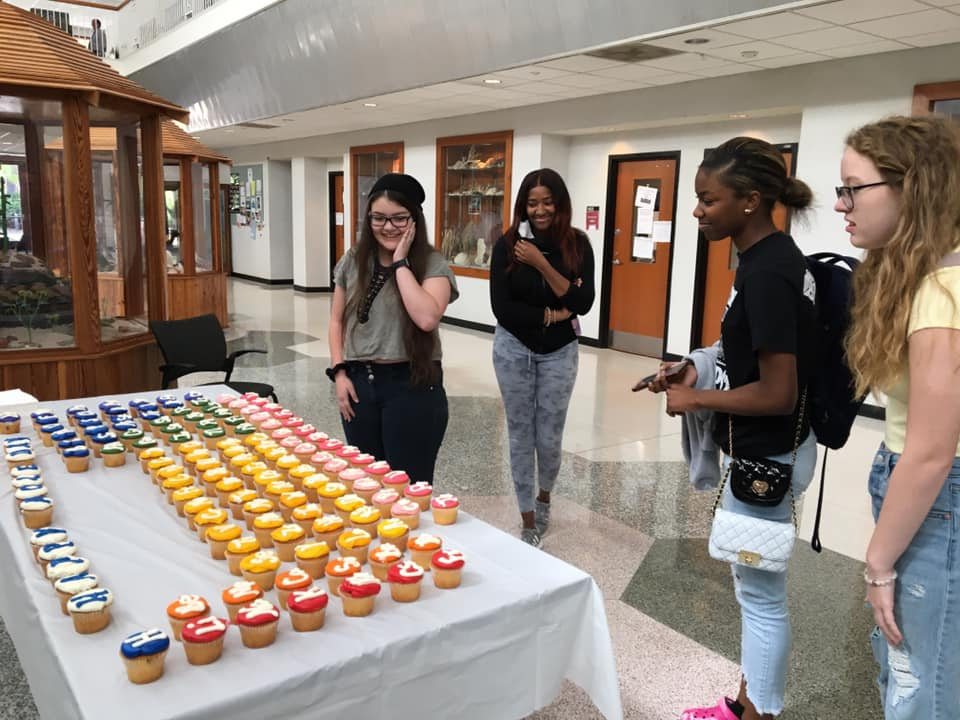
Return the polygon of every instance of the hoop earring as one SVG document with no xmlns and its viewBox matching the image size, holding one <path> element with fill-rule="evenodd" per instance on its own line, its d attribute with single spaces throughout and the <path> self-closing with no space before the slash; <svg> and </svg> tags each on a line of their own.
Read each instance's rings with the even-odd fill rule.
<svg viewBox="0 0 960 720">
<path fill-rule="evenodd" d="M 744 208 L 744 213 L 748 215 L 752 213 L 752 210 L 748 208 Z"/>
</svg>

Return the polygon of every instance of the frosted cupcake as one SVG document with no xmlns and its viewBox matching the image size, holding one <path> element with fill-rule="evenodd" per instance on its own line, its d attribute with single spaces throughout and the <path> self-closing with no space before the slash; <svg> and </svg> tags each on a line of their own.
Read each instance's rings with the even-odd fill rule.
<svg viewBox="0 0 960 720">
<path fill-rule="evenodd" d="M 316 474 L 316 469 L 312 464 L 302 463 L 287 472 L 290 481 L 298 491 L 304 491 L 304 481 L 309 477 Z"/>
<path fill-rule="evenodd" d="M 240 563 L 244 558 L 257 552 L 260 550 L 260 545 L 255 536 L 247 535 L 229 541 L 225 553 L 225 557 L 228 562 L 229 572 L 236 576 L 241 576 Z"/>
<path fill-rule="evenodd" d="M 356 481 L 367 477 L 364 471 L 356 468 L 350 467 L 339 473 L 338 478 L 340 482 L 347 486 L 349 492 L 353 492 L 353 485 Z"/>
<path fill-rule="evenodd" d="M 278 528 L 274 529 L 271 533 L 271 538 L 274 546 L 281 561 L 286 562 L 293 562 L 295 559 L 295 547 L 304 540 L 306 533 L 300 525 L 295 523 L 287 523 Z"/>
<path fill-rule="evenodd" d="M 248 529 L 254 530 L 254 521 L 258 516 L 274 511 L 274 505 L 270 500 L 263 498 L 256 498 L 251 500 L 243 505 L 243 513 Z"/>
<path fill-rule="evenodd" d="M 322 466 L 322 473 L 327 476 L 329 482 L 338 481 L 339 474 L 349 467 L 349 463 L 342 459 L 336 458 L 326 463 Z"/>
<path fill-rule="evenodd" d="M 90 561 L 86 558 L 75 556 L 70 556 L 49 561 L 46 570 L 46 576 L 54 586 L 57 581 L 63 578 L 86 573 L 90 567 Z"/>
<path fill-rule="evenodd" d="M 381 541 L 392 544 L 399 548 L 402 552 L 406 552 L 409 536 L 409 528 L 404 521 L 395 518 L 390 518 L 379 522 L 377 526 L 377 534 Z"/>
<path fill-rule="evenodd" d="M 225 479 L 234 477 L 227 468 L 219 465 L 199 474 L 200 484 L 208 497 L 218 497 L 217 492 L 217 486 L 219 482 Z M 225 494 L 227 494 L 243 487 L 243 482 L 238 480 L 238 485 Z"/>
<path fill-rule="evenodd" d="M 285 476 L 281 473 L 275 470 L 266 469 L 259 472 L 254 475 L 252 486 L 259 496 L 266 497 L 266 488 L 276 482 L 281 482 L 285 480 Z M 245 478 L 245 483 L 249 488 L 251 486 Z"/>
<path fill-rule="evenodd" d="M 346 485 L 338 481 L 327 481 L 325 475 L 318 476 L 323 478 L 325 482 L 315 489 L 317 500 L 325 513 L 334 513 L 336 510 L 335 504 L 336 500 L 348 494 Z M 309 498 L 309 494 L 310 488 L 308 479 L 304 486 Z"/>
<path fill-rule="evenodd" d="M 126 448 L 120 441 L 105 443 L 100 449 L 101 456 L 105 467 L 118 467 L 125 465 L 126 455 Z"/>
<path fill-rule="evenodd" d="M 113 602 L 113 593 L 108 589 L 102 587 L 75 594 L 67 603 L 68 611 L 73 621 L 75 631 L 80 634 L 91 634 L 101 631 L 109 625 L 111 617 L 110 608 Z"/>
<path fill-rule="evenodd" d="M 313 524 L 315 520 L 323 515 L 322 507 L 318 504 L 309 502 L 296 506 L 291 513 L 292 521 L 298 523 L 304 530 L 307 536 L 311 536 L 313 532 Z"/>
<path fill-rule="evenodd" d="M 188 662 L 192 665 L 207 665 L 217 660 L 222 654 L 224 639 L 228 626 L 226 620 L 212 615 L 188 622 L 184 625 L 181 635 L 182 642 Z"/>
<path fill-rule="evenodd" d="M 248 502 L 257 498 L 256 492 L 250 489 L 245 488 L 232 492 L 228 497 L 228 506 L 234 519 L 236 520 L 245 521 L 245 516 L 243 510 L 243 506 Z"/>
<path fill-rule="evenodd" d="M 247 580 L 257 583 L 265 592 L 273 589 L 277 571 L 280 566 L 280 561 L 276 553 L 268 550 L 262 550 L 244 558 L 240 564 L 242 576 Z"/>
<path fill-rule="evenodd" d="M 410 481 L 408 475 L 402 471 L 392 470 L 383 476 L 382 482 L 384 487 L 394 488 L 399 493 L 403 493 Z"/>
<path fill-rule="evenodd" d="M 234 583 L 223 591 L 221 597 L 228 614 L 230 621 L 235 623 L 240 609 L 248 605 L 258 599 L 263 597 L 263 591 L 256 583 L 249 581 L 242 580 Z"/>
<path fill-rule="evenodd" d="M 253 531 L 262 548 L 273 548 L 272 532 L 284 525 L 284 520 L 282 514 L 273 511 L 260 514 L 253 519 Z"/>
<path fill-rule="evenodd" d="M 244 645 L 249 648 L 262 648 L 270 645 L 275 641 L 278 629 L 280 611 L 271 603 L 263 599 L 259 599 L 242 608 L 238 612 L 236 621 L 240 629 L 241 639 Z"/>
<path fill-rule="evenodd" d="M 77 594 L 97 588 L 99 580 L 96 575 L 87 573 L 79 573 L 81 574 L 67 576 L 59 579 L 53 584 L 60 602 L 61 610 L 64 615 L 69 615 L 68 607 L 68 603 L 71 598 Z"/>
<path fill-rule="evenodd" d="M 430 534 L 420 534 L 409 539 L 408 545 L 408 549 L 411 555 L 411 559 L 426 570 L 429 570 L 431 558 L 433 554 L 442 548 L 443 543 L 442 539 L 438 536 Z"/>
<path fill-rule="evenodd" d="M 32 548 L 34 559 L 37 560 L 39 551 L 42 547 L 49 544 L 66 542 L 69 538 L 66 529 L 47 526 L 35 530 L 31 535 L 30 542 Z"/>
<path fill-rule="evenodd" d="M 360 572 L 344 579 L 340 586 L 339 591 L 343 606 L 344 615 L 351 617 L 364 617 L 369 615 L 373 612 L 376 596 L 380 593 L 381 583 L 377 578 L 370 574 Z"/>
<path fill-rule="evenodd" d="M 40 564 L 43 574 L 45 574 L 47 565 L 54 560 L 66 557 L 76 556 L 77 548 L 74 542 L 67 540 L 59 543 L 50 543 L 44 546 L 39 550 L 37 558 Z"/>
<path fill-rule="evenodd" d="M 387 574 L 387 579 L 390 585 L 392 599 L 398 602 L 413 602 L 420 597 L 422 579 L 424 575 L 424 569 L 414 561 L 406 561 L 397 563 L 391 566 Z"/>
<path fill-rule="evenodd" d="M 211 558 L 219 560 L 226 560 L 226 550 L 231 540 L 237 539 L 242 536 L 242 531 L 239 525 L 228 523 L 214 525 L 206 528 L 206 539 L 210 548 Z M 221 509 L 220 512 L 226 515 L 226 512 Z"/>
<path fill-rule="evenodd" d="M 324 541 L 331 547 L 335 546 L 338 538 L 345 528 L 347 523 L 340 516 L 331 514 L 326 514 L 315 520 L 313 526 L 313 532 L 314 538 L 318 541 Z"/>
<path fill-rule="evenodd" d="M 363 529 L 373 535 L 376 533 L 376 527 L 381 518 L 380 511 L 373 507 L 364 505 L 351 512 L 349 517 L 350 523 L 354 528 Z"/>
<path fill-rule="evenodd" d="M 85 472 L 89 469 L 90 455 L 90 449 L 79 446 L 64 450 L 62 456 L 68 473 L 78 473 Z"/>
<path fill-rule="evenodd" d="M 404 496 L 409 499 L 417 503 L 420 507 L 421 512 L 427 511 L 430 507 L 430 503 L 432 495 L 433 489 L 431 484 L 423 481 L 407 485 L 404 491 Z"/>
<path fill-rule="evenodd" d="M 381 485 L 379 481 L 369 477 L 365 476 L 356 480 L 353 485 L 353 493 L 364 499 L 365 502 L 372 503 L 373 496 L 381 489 Z"/>
<path fill-rule="evenodd" d="M 311 456 L 318 451 L 317 446 L 311 443 L 305 442 L 299 442 L 293 449 L 293 454 L 299 459 L 301 463 L 308 463 Z"/>
<path fill-rule="evenodd" d="M 21 417 L 19 413 L 11 412 L 0 413 L 0 434 L 10 435 L 11 434 L 20 433 Z"/>
<path fill-rule="evenodd" d="M 391 506 L 401 499 L 399 492 L 392 488 L 384 488 L 372 494 L 371 501 L 373 506 L 380 510 L 382 517 L 387 518 L 392 517 L 391 512 Z"/>
<path fill-rule="evenodd" d="M 49 525 L 52 520 L 54 507 L 52 499 L 46 496 L 41 496 L 21 501 L 19 505 L 20 514 L 25 527 L 28 529 L 38 529 Z"/>
<path fill-rule="evenodd" d="M 339 597 L 339 588 L 344 579 L 361 571 L 362 564 L 354 557 L 341 557 L 328 562 L 325 568 L 325 573 L 328 580 L 329 593 Z"/>
<path fill-rule="evenodd" d="M 465 558 L 461 552 L 453 550 L 440 550 L 433 555 L 431 559 L 435 587 L 442 589 L 450 589 L 458 587 L 461 583 L 462 569 L 465 563 Z"/>
<path fill-rule="evenodd" d="M 402 520 L 406 523 L 411 530 L 417 529 L 419 525 L 420 508 L 419 504 L 407 499 L 401 499 L 392 505 L 390 511 L 391 517 Z"/>
<path fill-rule="evenodd" d="M 353 511 L 365 505 L 364 500 L 355 494 L 349 493 L 336 499 L 334 503 L 335 512 L 346 521 L 349 521 L 350 515 Z"/>
<path fill-rule="evenodd" d="M 202 596 L 192 594 L 180 596 L 167 606 L 167 615 L 175 641 L 179 641 L 183 627 L 189 621 L 210 615 L 210 609 L 208 603 Z"/>
<path fill-rule="evenodd" d="M 211 507 L 199 513 L 194 518 L 194 523 L 196 527 L 199 539 L 203 542 L 207 542 L 207 530 L 212 527 L 227 524 L 229 517 L 228 512 L 219 507 Z"/>
<path fill-rule="evenodd" d="M 230 504 L 230 497 L 233 493 L 243 489 L 243 482 L 239 479 L 233 476 L 228 475 L 217 482 L 215 486 L 215 491 L 218 502 L 222 508 L 233 510 Z M 240 518 L 236 518 L 236 514 L 234 514 L 235 519 L 242 519 L 242 506 L 240 512 Z"/>
<path fill-rule="evenodd" d="M 366 563 L 369 549 L 372 537 L 368 531 L 352 528 L 342 532 L 337 541 L 337 547 L 342 557 L 354 557 L 362 564 Z"/>
<path fill-rule="evenodd" d="M 387 574 L 390 567 L 402 561 L 403 557 L 403 552 L 394 545 L 387 543 L 379 546 L 371 551 L 369 555 L 369 562 L 374 576 L 383 582 L 387 581 Z"/>
<path fill-rule="evenodd" d="M 322 541 L 314 541 L 312 542 L 302 542 L 294 547 L 294 553 L 296 561 L 298 567 L 306 572 L 315 580 L 324 577 L 324 572 L 325 566 L 329 559 L 330 549 L 327 543 Z"/>
<path fill-rule="evenodd" d="M 120 654 L 123 659 L 129 682 L 137 684 L 144 684 L 152 682 L 160 678 L 164 671 L 164 662 L 170 643 L 168 635 L 159 629 L 151 629 L 132 634 L 126 637 L 121 644 Z"/>
<path fill-rule="evenodd" d="M 325 616 L 325 610 L 328 604 L 329 597 L 323 588 L 313 586 L 293 591 L 288 599 L 288 609 L 293 629 L 298 632 L 315 631 L 323 627 Z"/>
<path fill-rule="evenodd" d="M 142 448 L 137 455 L 143 473 L 149 475 L 149 463 L 153 460 L 165 457 L 164 449 L 154 446 Z M 142 443 L 136 442 L 135 446 Z"/>
<path fill-rule="evenodd" d="M 281 608 L 287 610 L 287 601 L 291 593 L 295 590 L 302 590 L 312 585 L 313 579 L 310 574 L 299 568 L 295 568 L 288 571 L 281 573 L 277 576 L 276 583 L 277 597 Z"/>
<path fill-rule="evenodd" d="M 457 522 L 459 506 L 459 501 L 457 497 L 451 494 L 446 493 L 434 497 L 431 502 L 431 509 L 434 522 L 439 525 L 451 525 Z"/>
<path fill-rule="evenodd" d="M 199 514 L 214 507 L 214 500 L 205 496 L 199 496 L 189 501 L 184 504 L 184 512 L 189 528 L 196 533 L 197 529 L 195 519 Z"/>
</svg>

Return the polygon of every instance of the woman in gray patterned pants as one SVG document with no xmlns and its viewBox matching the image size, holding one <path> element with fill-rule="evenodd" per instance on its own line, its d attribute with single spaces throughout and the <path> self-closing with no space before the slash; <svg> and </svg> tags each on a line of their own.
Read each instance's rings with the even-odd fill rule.
<svg viewBox="0 0 960 720">
<path fill-rule="evenodd" d="M 492 253 L 490 286 L 492 309 L 498 321 L 494 339 L 493 361 L 506 415 L 510 445 L 511 470 L 523 525 L 520 537 L 530 545 L 539 546 L 550 519 L 550 495 L 560 469 L 563 428 L 578 368 L 578 352 L 576 316 L 588 312 L 594 300 L 594 258 L 587 235 L 571 227 L 571 202 L 563 179 L 553 170 L 543 169 L 530 172 L 522 183 L 515 203 L 513 224 L 495 245 Z"/>
</svg>

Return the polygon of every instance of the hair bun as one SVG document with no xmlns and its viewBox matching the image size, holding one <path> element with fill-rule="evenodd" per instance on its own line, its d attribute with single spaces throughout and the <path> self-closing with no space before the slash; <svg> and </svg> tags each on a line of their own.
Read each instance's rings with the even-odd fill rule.
<svg viewBox="0 0 960 720">
<path fill-rule="evenodd" d="M 779 199 L 782 204 L 789 208 L 798 209 L 804 209 L 811 206 L 813 199 L 813 195 L 812 191 L 808 185 L 799 179 L 789 176 Z"/>
<path fill-rule="evenodd" d="M 382 191 L 392 191 L 403 195 L 409 200 L 417 205 L 422 205 L 425 200 L 425 192 L 423 186 L 413 177 L 407 174 L 395 173 L 388 173 L 377 180 L 370 192 L 370 197 Z"/>
</svg>

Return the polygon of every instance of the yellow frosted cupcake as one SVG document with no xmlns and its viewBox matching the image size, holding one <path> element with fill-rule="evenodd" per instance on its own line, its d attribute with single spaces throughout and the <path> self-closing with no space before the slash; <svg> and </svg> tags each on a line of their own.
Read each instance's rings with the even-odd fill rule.
<svg viewBox="0 0 960 720">
<path fill-rule="evenodd" d="M 273 589 L 277 571 L 280 566 L 280 561 L 276 553 L 268 550 L 262 550 L 242 559 L 240 563 L 241 572 L 244 579 L 255 583 L 266 592 Z"/>
<path fill-rule="evenodd" d="M 286 493 L 295 491 L 295 486 L 287 480 L 278 480 L 267 485 L 264 491 L 264 496 L 278 505 L 282 495 Z"/>
<path fill-rule="evenodd" d="M 364 529 L 373 536 L 376 532 L 376 526 L 381 518 L 381 513 L 375 508 L 370 506 L 364 505 L 352 511 L 349 516 L 350 524 L 355 528 Z"/>
<path fill-rule="evenodd" d="M 249 452 L 244 452 L 235 455 L 229 459 L 229 466 L 233 474 L 240 473 L 242 478 L 242 468 L 246 465 L 258 461 L 257 456 Z"/>
<path fill-rule="evenodd" d="M 252 487 L 250 484 L 246 485 L 253 488 L 261 497 L 265 497 L 266 493 L 266 489 L 271 483 L 286 480 L 284 475 L 275 470 L 267 469 L 259 472 L 254 477 Z"/>
<path fill-rule="evenodd" d="M 302 463 L 288 471 L 289 480 L 294 484 L 297 490 L 303 490 L 303 484 L 304 480 L 312 475 L 316 474 L 316 470 L 313 465 Z"/>
<path fill-rule="evenodd" d="M 203 447 L 201 447 L 190 452 L 183 456 L 183 462 L 184 464 L 192 474 L 196 472 L 196 466 L 199 461 L 203 459 L 209 459 L 212 457 L 210 451 Z"/>
<path fill-rule="evenodd" d="M 345 521 L 349 521 L 350 515 L 353 511 L 365 505 L 363 499 L 356 495 L 352 494 L 347 494 L 337 498 L 334 503 L 336 513 L 342 517 Z"/>
<path fill-rule="evenodd" d="M 394 545 L 404 552 L 406 551 L 409 537 L 409 528 L 406 523 L 401 520 L 395 518 L 391 518 L 380 521 L 377 526 L 377 533 L 382 542 L 386 542 Z"/>
<path fill-rule="evenodd" d="M 291 453 L 284 455 L 276 460 L 275 466 L 278 471 L 282 472 L 285 476 L 289 477 L 288 473 L 301 464 L 299 459 Z"/>
<path fill-rule="evenodd" d="M 199 475 L 202 486 L 209 497 L 217 497 L 217 483 L 226 478 L 231 476 L 229 470 L 221 465 L 219 465 L 206 471 Z"/>
<path fill-rule="evenodd" d="M 189 485 L 181 488 L 174 491 L 172 497 L 178 516 L 185 517 L 185 513 L 184 509 L 187 502 L 204 496 L 202 488 L 194 485 Z"/>
<path fill-rule="evenodd" d="M 221 507 L 225 508 L 229 508 L 229 499 L 231 494 L 240 490 L 244 487 L 241 480 L 233 476 L 228 475 L 217 481 L 214 487 L 218 501 Z"/>
<path fill-rule="evenodd" d="M 221 461 L 229 465 L 235 457 L 246 455 L 250 455 L 240 442 L 236 440 L 237 444 L 229 446 L 221 450 L 220 453 Z M 253 461 L 245 459 L 239 466 L 240 467 L 247 462 Z"/>
<path fill-rule="evenodd" d="M 248 529 L 253 530 L 253 523 L 255 518 L 262 514 L 274 511 L 274 506 L 272 502 L 264 498 L 256 498 L 251 500 L 243 505 L 243 513 Z"/>
<path fill-rule="evenodd" d="M 152 447 L 141 451 L 138 456 L 141 468 L 144 474 L 149 474 L 149 470 L 148 463 L 152 460 L 165 457 L 164 450 L 158 447 Z M 171 458 L 171 463 L 173 462 Z"/>
<path fill-rule="evenodd" d="M 241 520 L 245 521 L 245 516 L 243 511 L 243 507 L 247 502 L 258 498 L 254 490 L 244 488 L 233 492 L 228 497 L 228 505 L 232 515 L 235 520 Z"/>
<path fill-rule="evenodd" d="M 188 524 L 191 530 L 196 531 L 195 518 L 199 513 L 214 507 L 214 503 L 213 499 L 202 496 L 186 502 L 184 506 L 184 511 Z"/>
<path fill-rule="evenodd" d="M 260 432 L 256 432 L 244 437 L 242 441 L 245 446 L 252 449 L 255 451 L 257 446 L 264 442 L 268 441 L 270 438 L 266 433 Z"/>
<path fill-rule="evenodd" d="M 241 574 L 240 564 L 242 559 L 259 551 L 260 549 L 259 543 L 253 535 L 246 535 L 229 541 L 225 553 L 229 570 L 233 575 L 240 576 Z"/>
<path fill-rule="evenodd" d="M 294 553 L 297 566 L 307 572 L 312 578 L 317 579 L 324 577 L 324 568 L 329 559 L 330 551 L 329 545 L 325 542 L 321 541 L 314 541 L 312 542 L 302 542 L 294 547 Z"/>
<path fill-rule="evenodd" d="M 313 524 L 315 520 L 323 515 L 322 507 L 318 504 L 309 502 L 296 506 L 291 513 L 292 521 L 301 525 L 309 537 L 313 532 Z"/>
<path fill-rule="evenodd" d="M 328 481 L 325 475 L 321 473 L 315 473 L 304 479 L 302 485 L 302 489 L 307 495 L 309 502 L 314 503 L 320 503 L 321 501 L 318 492 L 319 488 L 323 487 Z M 333 510 L 328 511 L 333 513 Z"/>
<path fill-rule="evenodd" d="M 262 453 L 261 456 L 266 463 L 276 470 L 276 464 L 279 459 L 285 457 L 287 454 L 286 450 L 277 444 Z"/>
<path fill-rule="evenodd" d="M 293 511 L 299 507 L 307 504 L 307 496 L 303 491 L 293 491 L 284 493 L 279 497 L 279 504 L 280 510 L 287 522 L 293 522 Z"/>
<path fill-rule="evenodd" d="M 182 457 L 185 457 L 191 453 L 204 447 L 203 443 L 197 440 L 192 440 L 180 444 L 177 448 L 176 453 Z"/>
<path fill-rule="evenodd" d="M 229 437 L 220 440 L 216 444 L 216 448 L 220 457 L 221 461 L 225 462 L 229 459 L 226 454 L 230 448 L 240 448 L 235 454 L 239 454 L 245 451 L 240 441 L 235 438 Z"/>
<path fill-rule="evenodd" d="M 362 564 L 367 563 L 369 548 L 372 538 L 369 532 L 360 529 L 350 528 L 341 533 L 337 541 L 337 547 L 341 557 L 354 557 Z"/>
<path fill-rule="evenodd" d="M 279 512 L 271 511 L 257 515 L 253 520 L 253 529 L 254 533 L 263 548 L 273 548 L 274 546 L 271 535 L 274 530 L 284 525 L 284 520 L 282 516 Z"/>
<path fill-rule="evenodd" d="M 183 469 L 178 466 L 170 466 L 158 472 L 158 477 L 169 504 L 174 505 L 174 500 L 173 495 L 176 490 L 183 488 L 192 486 L 194 483 L 194 479 L 185 473 L 178 471 Z"/>
<path fill-rule="evenodd" d="M 238 525 L 231 523 L 218 524 L 206 528 L 206 536 L 207 542 L 210 547 L 211 556 L 213 559 L 222 560 L 226 559 L 226 550 L 228 545 L 231 540 L 239 539 L 242 535 L 242 530 Z M 226 512 L 220 509 L 220 512 Z"/>
<path fill-rule="evenodd" d="M 316 540 L 326 542 L 329 546 L 334 547 L 340 534 L 344 531 L 346 524 L 344 520 L 340 516 L 333 514 L 326 514 L 315 520 L 313 526 L 313 535 Z"/>
<path fill-rule="evenodd" d="M 206 542 L 207 538 L 206 531 L 210 527 L 227 523 L 229 516 L 227 511 L 217 507 L 210 507 L 198 513 L 194 516 L 194 523 L 197 529 L 198 537 L 202 542 Z"/>
<path fill-rule="evenodd" d="M 326 480 L 326 475 L 314 476 L 323 478 L 323 483 L 318 485 L 316 489 L 316 495 L 321 506 L 326 513 L 332 513 L 336 511 L 335 501 L 348 494 L 348 490 L 345 484 L 338 481 L 331 482 Z M 308 485 L 305 481 L 305 489 Z"/>
<path fill-rule="evenodd" d="M 254 478 L 260 473 L 269 470 L 268 464 L 260 460 L 249 463 L 241 468 L 239 476 L 247 487 L 257 488 L 254 484 Z"/>
<path fill-rule="evenodd" d="M 295 547 L 305 539 L 306 534 L 301 526 L 295 523 L 289 523 L 275 529 L 271 533 L 271 538 L 278 555 L 283 562 L 293 562 L 295 559 Z"/>
<path fill-rule="evenodd" d="M 160 470 L 174 465 L 174 461 L 172 458 L 164 456 L 165 457 L 159 457 L 149 460 L 147 463 L 148 472 L 153 483 L 158 484 L 157 476 Z M 176 466 L 181 468 L 178 472 L 182 472 L 182 467 Z"/>
<path fill-rule="evenodd" d="M 374 576 L 383 582 L 388 580 L 388 572 L 390 567 L 402 561 L 403 557 L 403 552 L 393 544 L 387 543 L 380 545 L 372 550 L 369 555 L 369 562 Z"/>
</svg>

